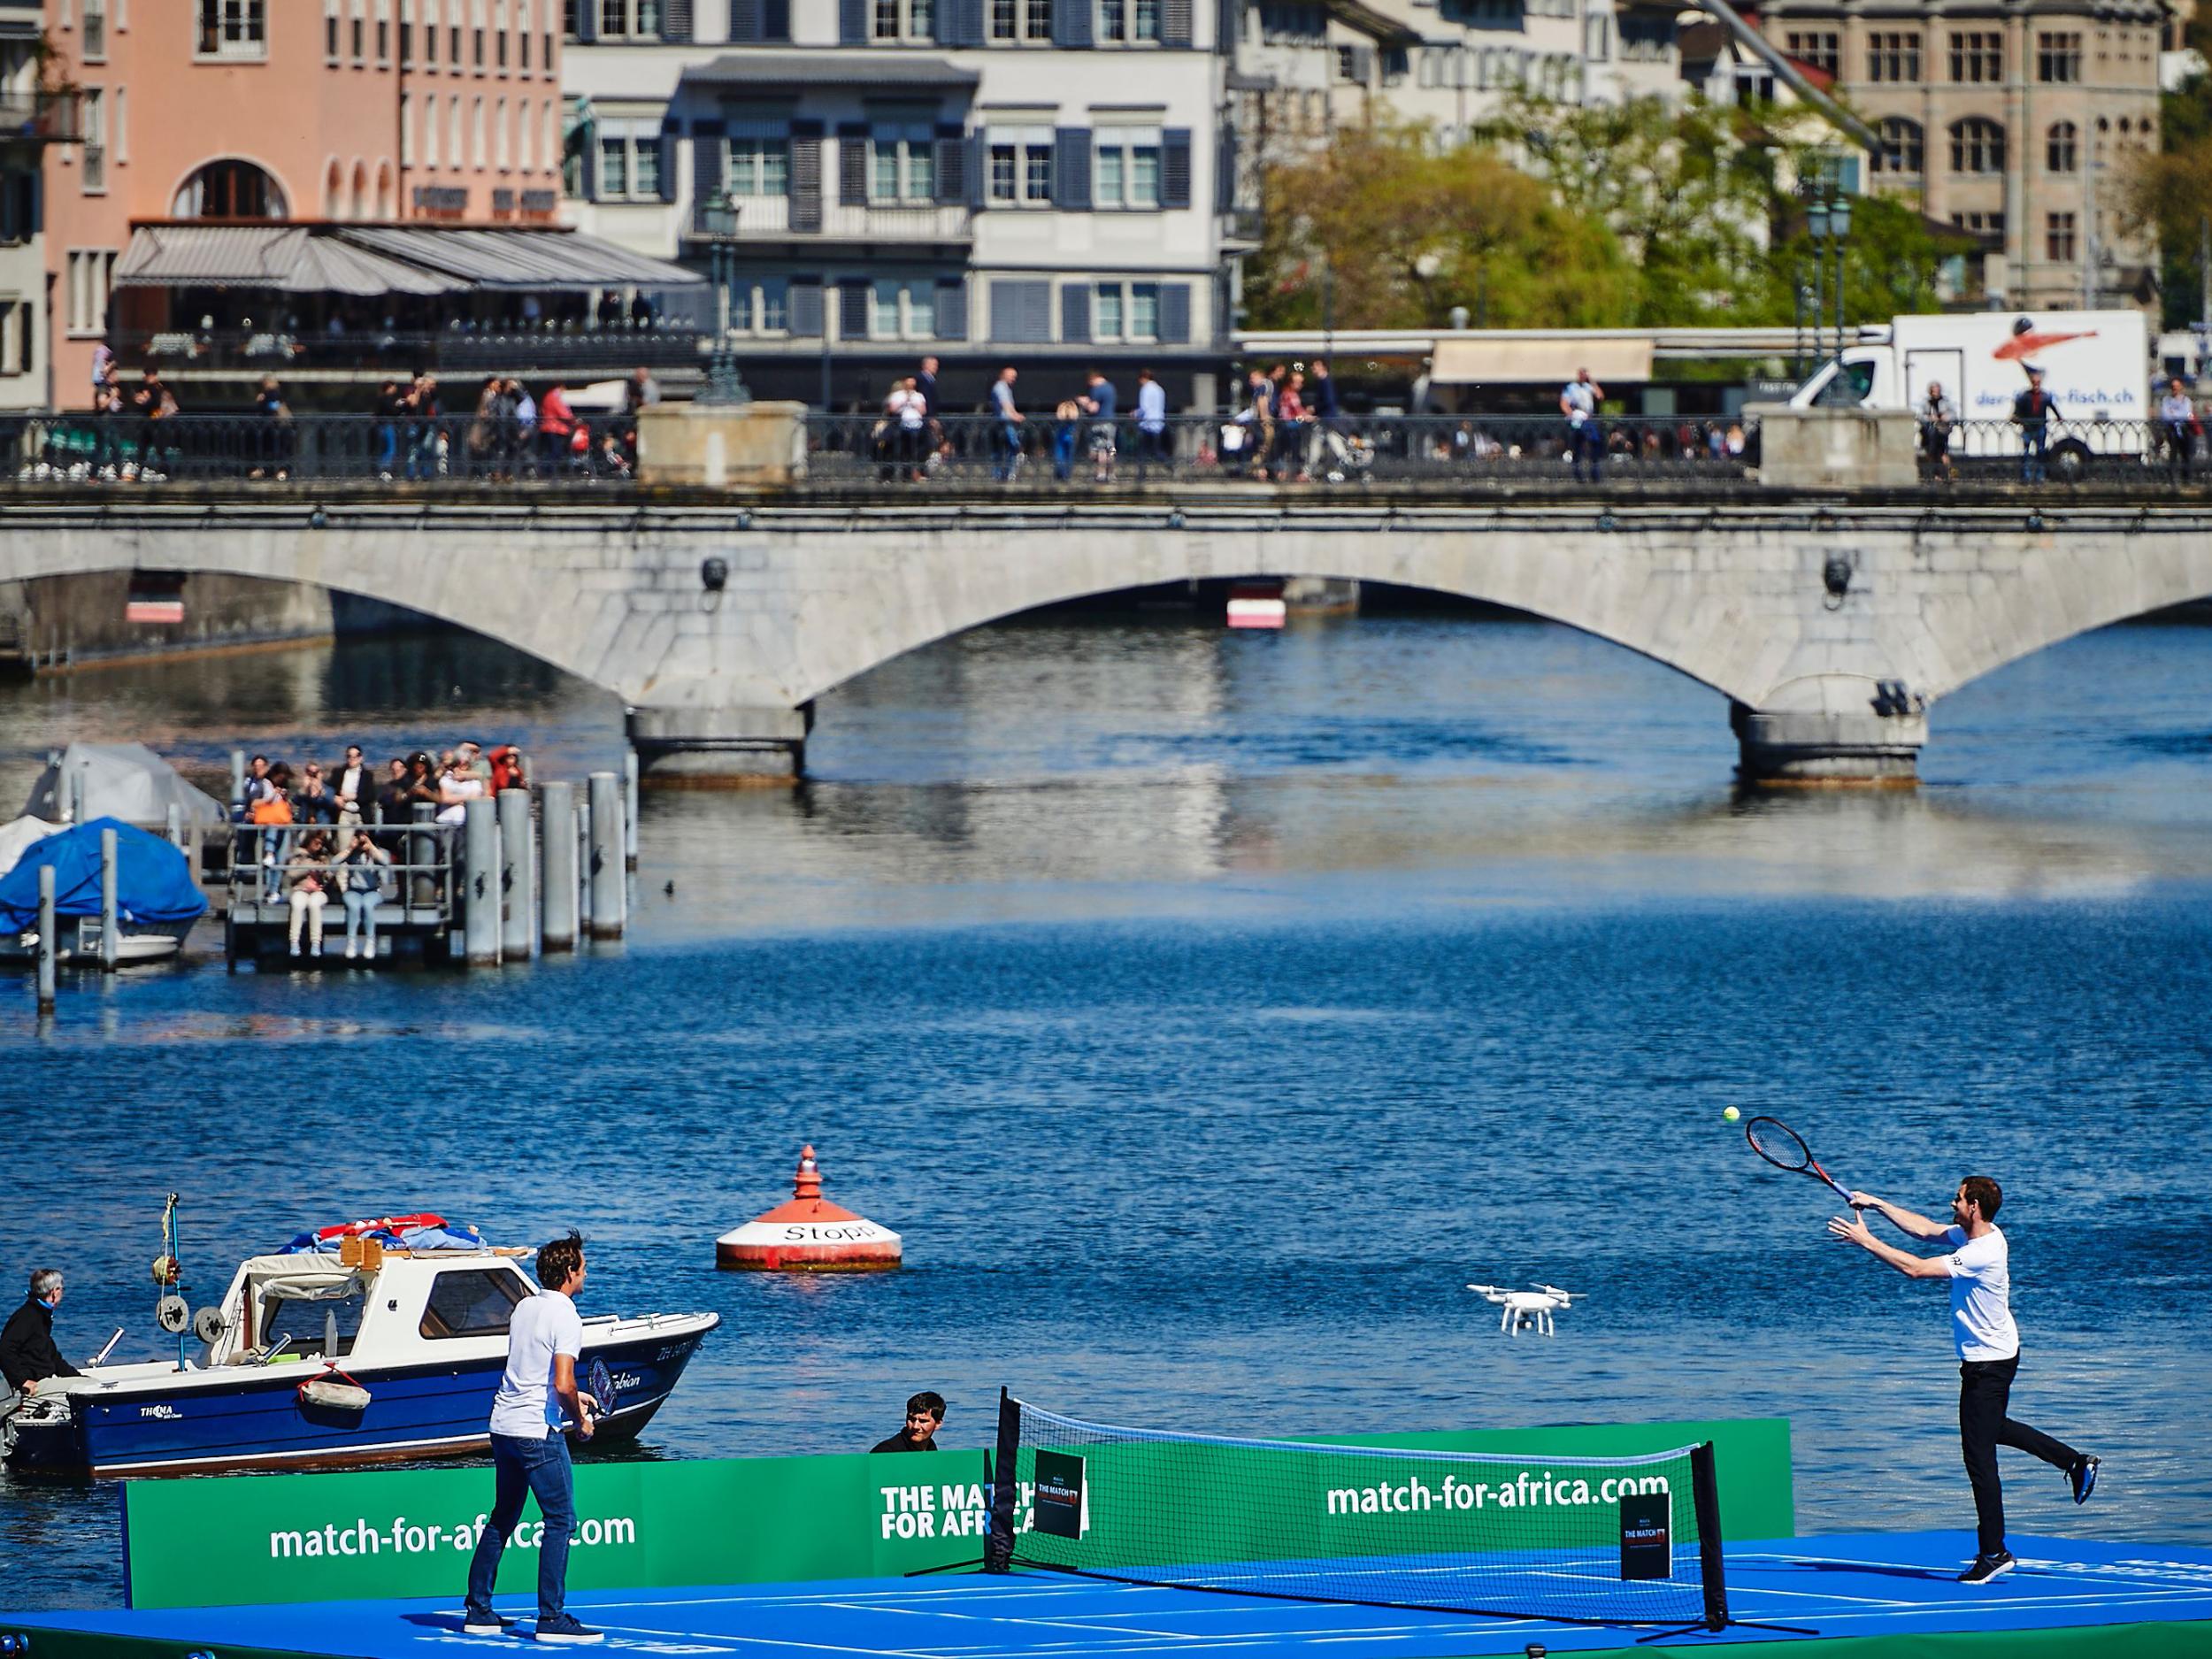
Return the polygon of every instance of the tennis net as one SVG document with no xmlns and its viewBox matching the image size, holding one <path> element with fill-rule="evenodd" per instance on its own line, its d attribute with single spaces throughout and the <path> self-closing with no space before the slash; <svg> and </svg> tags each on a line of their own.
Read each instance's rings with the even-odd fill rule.
<svg viewBox="0 0 2212 1659">
<path fill-rule="evenodd" d="M 999 1573 L 1025 1569 L 1216 1593 L 1597 1624 L 1726 1626 L 1715 1458 L 1709 1443 L 1638 1456 L 1583 1457 L 1438 1451 L 1266 1440 L 1114 1427 L 1044 1411 L 1002 1393 L 985 1567 Z"/>
</svg>

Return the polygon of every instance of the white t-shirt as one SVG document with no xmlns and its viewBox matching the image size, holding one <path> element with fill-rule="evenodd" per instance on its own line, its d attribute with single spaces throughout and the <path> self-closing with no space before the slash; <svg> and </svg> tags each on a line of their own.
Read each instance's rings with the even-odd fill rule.
<svg viewBox="0 0 2212 1659">
<path fill-rule="evenodd" d="M 1570 424 L 1579 426 L 1587 416 L 1594 413 L 1596 406 L 1595 388 L 1592 384 L 1578 380 L 1569 382 L 1563 390 L 1563 402 L 1567 409 Z"/>
<path fill-rule="evenodd" d="M 557 1292 L 541 1291 L 515 1307 L 509 1330 L 510 1354 L 507 1367 L 495 1395 L 489 1423 L 490 1432 L 540 1440 L 548 1436 L 554 1411 L 549 1384 L 557 1354 L 579 1358 L 583 1336 L 582 1323 L 571 1298 Z"/>
<path fill-rule="evenodd" d="M 1993 1226 L 1978 1239 L 1970 1240 L 1962 1227 L 1946 1228 L 1943 1237 L 1952 1252 L 1944 1258 L 1949 1272 L 1953 1330 L 1961 1361 L 2000 1361 L 2014 1357 L 2019 1350 L 2018 1333 L 2008 1307 L 2008 1247 L 2002 1233 Z"/>
</svg>

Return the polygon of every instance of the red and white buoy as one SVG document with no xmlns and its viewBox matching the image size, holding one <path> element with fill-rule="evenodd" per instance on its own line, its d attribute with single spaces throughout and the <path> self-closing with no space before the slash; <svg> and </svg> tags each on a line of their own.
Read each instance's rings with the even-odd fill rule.
<svg viewBox="0 0 2212 1659">
<path fill-rule="evenodd" d="M 803 1147 L 795 1175 L 793 1199 L 717 1239 L 718 1264 L 740 1269 L 864 1271 L 893 1269 L 901 1265 L 902 1248 L 899 1235 L 824 1199 L 814 1148 Z"/>
</svg>

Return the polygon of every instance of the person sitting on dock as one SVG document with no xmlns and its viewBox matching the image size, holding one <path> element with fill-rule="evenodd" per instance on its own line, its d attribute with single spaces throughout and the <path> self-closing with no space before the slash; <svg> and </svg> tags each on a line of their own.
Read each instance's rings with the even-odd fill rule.
<svg viewBox="0 0 2212 1659">
<path fill-rule="evenodd" d="M 332 879 L 330 837 L 319 830 L 309 834 L 285 865 L 284 882 L 288 890 L 290 912 L 288 933 L 290 956 L 296 958 L 301 956 L 303 928 L 309 934 L 311 956 L 319 958 L 323 955 L 324 912 Z"/>
<path fill-rule="evenodd" d="M 279 762 L 262 778 L 260 792 L 255 795 L 250 781 L 248 812 L 250 821 L 263 827 L 259 833 L 259 861 L 264 870 L 265 902 L 275 902 L 280 880 L 279 853 L 288 840 L 282 827 L 293 824 L 290 787 L 292 780 L 289 767 Z"/>
<path fill-rule="evenodd" d="M 342 872 L 342 898 L 345 912 L 345 957 L 353 961 L 359 953 L 373 963 L 377 958 L 376 909 L 382 897 L 383 867 L 391 864 L 391 854 L 378 845 L 365 828 L 354 827 L 349 845 L 340 863 Z"/>
<path fill-rule="evenodd" d="M 910 1397 L 907 1403 L 905 1425 L 900 1432 L 872 1447 L 871 1453 L 924 1452 L 938 1450 L 933 1434 L 942 1423 L 947 1405 L 941 1395 L 934 1391 L 924 1391 Z"/>
<path fill-rule="evenodd" d="M 73 1378 L 81 1374 L 62 1356 L 51 1336 L 52 1317 L 64 1297 L 64 1279 L 58 1269 L 42 1268 L 30 1274 L 28 1295 L 0 1330 L 0 1375 L 9 1388 L 27 1397 L 35 1394 L 39 1382 L 56 1378 Z"/>
</svg>

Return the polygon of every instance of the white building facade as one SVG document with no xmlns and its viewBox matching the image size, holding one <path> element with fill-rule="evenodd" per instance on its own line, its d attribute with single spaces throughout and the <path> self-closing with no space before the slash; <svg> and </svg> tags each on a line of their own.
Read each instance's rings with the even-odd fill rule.
<svg viewBox="0 0 2212 1659">
<path fill-rule="evenodd" d="M 20 410 L 50 406 L 50 326 L 47 312 L 42 175 L 43 147 L 57 135 L 57 120 L 69 107 L 41 95 L 39 65 L 42 9 L 38 0 L 0 0 L 0 409 Z"/>
<path fill-rule="evenodd" d="M 939 355 L 945 413 L 979 406 L 988 378 L 1007 362 L 1023 370 L 1022 401 L 1032 409 L 1072 393 L 1095 364 L 1130 397 L 1138 366 L 1154 367 L 1178 406 L 1210 403 L 1226 315 L 1231 219 L 1224 199 L 1225 107 L 1217 17 L 1194 0 L 569 0 L 564 87 L 569 106 L 569 207 L 580 228 L 643 252 L 730 273 L 726 320 L 751 389 L 841 408 L 879 404 L 891 376 Z"/>
</svg>

